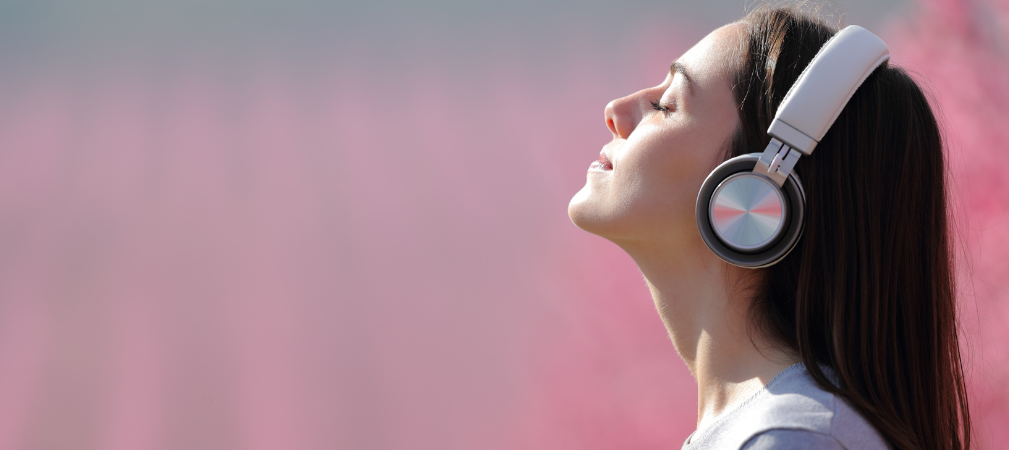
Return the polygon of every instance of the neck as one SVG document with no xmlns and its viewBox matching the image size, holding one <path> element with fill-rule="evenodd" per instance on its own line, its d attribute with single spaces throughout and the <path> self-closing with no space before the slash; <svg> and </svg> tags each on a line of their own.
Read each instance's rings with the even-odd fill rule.
<svg viewBox="0 0 1009 450">
<path fill-rule="evenodd" d="M 713 254 L 699 241 L 683 245 L 647 243 L 640 245 L 629 243 L 620 244 L 636 262 L 645 277 L 656 307 L 675 347 L 698 383 L 698 428 L 705 426 L 723 413 L 749 398 L 785 368 L 799 361 L 791 352 L 769 343 L 756 334 L 750 336 L 748 310 L 754 291 L 753 284 L 761 274 L 724 263 Z"/>
</svg>

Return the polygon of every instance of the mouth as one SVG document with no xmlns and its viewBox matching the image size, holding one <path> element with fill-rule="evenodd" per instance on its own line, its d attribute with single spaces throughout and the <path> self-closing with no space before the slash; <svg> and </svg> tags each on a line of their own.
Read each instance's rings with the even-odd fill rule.
<svg viewBox="0 0 1009 450">
<path fill-rule="evenodd" d="M 591 164 L 590 169 L 606 171 L 609 171 L 613 169 L 613 165 L 609 158 L 605 154 L 605 152 L 600 152 L 599 159 Z"/>
</svg>

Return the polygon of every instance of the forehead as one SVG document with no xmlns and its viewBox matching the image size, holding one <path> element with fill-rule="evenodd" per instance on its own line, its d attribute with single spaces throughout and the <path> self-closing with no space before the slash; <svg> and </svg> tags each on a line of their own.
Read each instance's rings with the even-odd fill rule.
<svg viewBox="0 0 1009 450">
<path fill-rule="evenodd" d="M 694 81 L 703 86 L 726 82 L 730 69 L 736 67 L 735 63 L 740 56 L 747 24 L 738 22 L 723 26 L 713 31 L 687 51 L 678 61 L 684 65 L 691 74 Z"/>
</svg>

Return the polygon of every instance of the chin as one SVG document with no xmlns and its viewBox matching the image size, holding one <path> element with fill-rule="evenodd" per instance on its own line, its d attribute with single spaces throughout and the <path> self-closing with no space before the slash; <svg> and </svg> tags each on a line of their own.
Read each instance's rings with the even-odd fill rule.
<svg viewBox="0 0 1009 450">
<path fill-rule="evenodd" d="M 572 223 L 581 229 L 621 245 L 628 242 L 649 242 L 680 245 L 688 240 L 694 239 L 700 242 L 700 236 L 697 230 L 692 208 L 683 207 L 671 211 L 668 204 L 656 203 L 645 205 L 639 204 L 635 207 L 615 206 L 586 186 L 573 196 L 568 206 L 568 216 Z"/>
<path fill-rule="evenodd" d="M 616 230 L 616 221 L 612 214 L 607 213 L 607 209 L 603 207 L 587 185 L 581 189 L 570 201 L 568 207 L 568 215 L 573 224 L 585 231 L 607 238 L 611 237 Z"/>
<path fill-rule="evenodd" d="M 585 186 L 574 195 L 570 201 L 568 207 L 568 214 L 569 218 L 573 224 L 586 231 L 593 232 L 593 224 L 598 222 L 598 208 L 592 206 L 591 192 L 588 186 Z"/>
</svg>

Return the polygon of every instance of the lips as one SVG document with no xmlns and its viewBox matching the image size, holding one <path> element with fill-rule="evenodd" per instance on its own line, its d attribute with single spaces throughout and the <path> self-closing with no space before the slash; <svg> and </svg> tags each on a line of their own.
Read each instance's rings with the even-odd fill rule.
<svg viewBox="0 0 1009 450">
<path fill-rule="evenodd" d="M 613 168 L 612 162 L 609 159 L 604 152 L 600 152 L 598 162 L 600 165 L 602 170 L 612 170 Z"/>
</svg>

